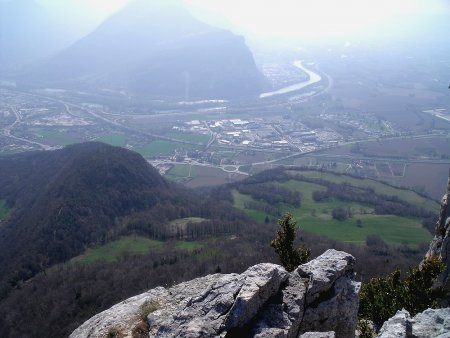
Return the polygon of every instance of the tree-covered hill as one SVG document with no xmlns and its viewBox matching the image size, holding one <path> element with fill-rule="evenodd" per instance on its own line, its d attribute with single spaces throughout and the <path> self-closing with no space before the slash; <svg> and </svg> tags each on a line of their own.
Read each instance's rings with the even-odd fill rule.
<svg viewBox="0 0 450 338">
<path fill-rule="evenodd" d="M 7 207 L 12 210 L 9 217 L 0 226 L 0 279 L 3 295 L 20 280 L 26 280 L 47 267 L 67 260 L 79 254 L 91 245 L 104 242 L 128 231 L 121 220 L 129 215 L 145 211 L 148 222 L 152 223 L 152 210 L 158 209 L 158 219 L 175 219 L 198 210 L 199 201 L 182 188 L 171 185 L 139 155 L 130 151 L 100 143 L 88 143 L 71 146 L 57 151 L 19 154 L 0 158 L 0 200 L 6 200 Z"/>
</svg>

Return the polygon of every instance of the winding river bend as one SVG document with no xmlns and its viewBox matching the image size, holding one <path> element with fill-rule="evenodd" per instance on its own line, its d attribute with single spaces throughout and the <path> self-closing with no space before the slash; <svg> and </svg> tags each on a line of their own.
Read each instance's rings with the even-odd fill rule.
<svg viewBox="0 0 450 338">
<path fill-rule="evenodd" d="M 296 84 L 285 87 L 275 91 L 264 93 L 263 93 L 258 97 L 262 98 L 265 98 L 297 91 L 304 88 L 321 81 L 322 77 L 318 74 L 304 67 L 302 61 L 296 61 L 292 64 L 298 68 L 302 70 L 308 74 L 309 78 L 309 80 Z"/>
</svg>

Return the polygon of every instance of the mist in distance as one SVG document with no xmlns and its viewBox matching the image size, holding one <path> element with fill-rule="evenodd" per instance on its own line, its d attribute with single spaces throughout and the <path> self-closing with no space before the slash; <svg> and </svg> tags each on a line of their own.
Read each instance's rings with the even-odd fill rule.
<svg viewBox="0 0 450 338">
<path fill-rule="evenodd" d="M 255 0 L 238 1 L 234 0 L 184 0 L 183 3 L 200 19 L 215 26 L 230 29 L 237 33 L 256 39 L 270 40 L 275 39 L 301 39 L 305 40 L 339 38 L 349 37 L 384 38 L 397 33 L 392 31 L 392 27 L 399 27 L 404 35 L 413 34 L 423 23 L 424 17 L 448 15 L 450 11 L 450 2 L 443 0 L 399 0 L 395 1 L 383 0 L 376 1 L 372 0 L 284 0 L 278 1 L 270 0 L 262 2 Z M 113 13 L 127 5 L 131 0 L 68 0 L 63 2 L 56 0 L 38 0 L 38 2 L 57 16 L 63 16 L 66 21 L 78 28 L 80 33 L 84 33 L 98 25 Z M 155 1 L 146 0 L 150 3 Z"/>
</svg>

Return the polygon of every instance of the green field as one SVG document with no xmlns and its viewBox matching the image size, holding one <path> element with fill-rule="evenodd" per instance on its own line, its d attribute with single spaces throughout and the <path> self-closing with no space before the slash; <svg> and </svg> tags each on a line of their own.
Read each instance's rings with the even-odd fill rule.
<svg viewBox="0 0 450 338">
<path fill-rule="evenodd" d="M 177 219 L 170 222 L 168 225 L 167 229 L 170 230 L 173 236 L 178 236 L 178 234 L 179 230 L 185 230 L 188 223 L 200 223 L 207 220 L 203 218 L 193 217 L 189 217 L 187 218 Z"/>
<path fill-rule="evenodd" d="M 203 247 L 203 245 L 197 242 L 193 241 L 177 241 L 175 245 L 175 248 L 180 250 L 184 250 L 190 252 L 195 251 L 193 250 L 199 249 Z"/>
<path fill-rule="evenodd" d="M 57 130 L 35 129 L 34 132 L 39 138 L 39 142 L 51 144 L 55 144 L 64 146 L 76 143 L 81 141 L 81 139 L 74 136 L 74 135 L 67 132 L 64 132 Z"/>
<path fill-rule="evenodd" d="M 188 164 L 182 164 L 178 165 L 174 165 L 167 173 L 168 178 L 172 178 L 169 176 L 176 176 L 173 178 L 188 177 L 192 178 L 197 177 L 197 174 L 195 166 L 192 166 Z"/>
<path fill-rule="evenodd" d="M 101 142 L 114 146 L 120 146 L 122 147 L 126 145 L 127 141 L 127 139 L 125 135 L 121 134 L 109 134 L 101 136 L 95 140 Z"/>
<path fill-rule="evenodd" d="M 165 136 L 171 138 L 183 141 L 193 142 L 198 143 L 202 143 L 206 144 L 209 141 L 210 137 L 209 135 L 192 133 L 190 132 L 183 132 L 171 131 L 167 133 L 166 132 Z"/>
<path fill-rule="evenodd" d="M 438 212 L 440 207 L 438 203 L 430 199 L 425 198 L 417 194 L 416 192 L 409 190 L 393 187 L 374 180 L 365 178 L 361 179 L 345 175 L 340 175 L 328 172 L 308 171 L 297 171 L 293 170 L 288 172 L 294 176 L 299 175 L 312 178 L 320 178 L 335 183 L 341 184 L 345 182 L 357 187 L 372 188 L 375 193 L 384 195 L 395 196 L 409 203 L 422 206 L 422 207 L 434 212 Z"/>
<path fill-rule="evenodd" d="M 431 240 L 431 234 L 423 227 L 419 218 L 410 218 L 391 215 L 375 215 L 371 207 L 367 205 L 333 199 L 329 199 L 318 202 L 313 200 L 312 195 L 314 191 L 327 190 L 324 186 L 312 183 L 293 180 L 282 183 L 276 183 L 286 188 L 300 192 L 301 196 L 301 207 L 297 209 L 291 206 L 283 204 L 277 205 L 282 214 L 288 212 L 294 216 L 302 230 L 326 236 L 336 240 L 361 244 L 365 243 L 366 237 L 373 234 L 381 237 L 386 243 L 396 245 L 404 244 L 415 245 Z M 251 196 L 244 195 L 235 190 L 233 192 L 235 207 L 245 211 L 251 218 L 263 223 L 267 215 L 266 212 L 244 208 L 245 203 L 253 200 Z M 339 221 L 332 218 L 331 214 L 333 209 L 340 207 L 351 210 L 352 217 L 344 221 Z M 389 185 L 384 188 L 380 182 L 379 191 L 391 191 Z M 277 217 L 268 215 L 273 223 Z M 357 223 L 358 219 L 361 223 L 359 227 Z M 396 189 L 406 194 L 406 191 Z M 319 172 L 310 172 L 316 174 Z"/>
<path fill-rule="evenodd" d="M 153 252 L 162 252 L 165 250 L 170 250 L 167 252 L 172 252 L 173 248 L 190 252 L 203 247 L 201 243 L 193 241 L 186 241 L 166 242 L 154 240 L 139 236 L 128 236 L 99 247 L 86 250 L 83 254 L 76 257 L 69 261 L 72 263 L 90 264 L 102 262 L 111 263 L 120 260 L 123 255 L 144 255 Z M 187 222 L 188 219 L 176 220 L 182 222 Z"/>
<path fill-rule="evenodd" d="M 124 237 L 116 241 L 111 242 L 103 246 L 93 249 L 89 249 L 83 254 L 72 259 L 71 263 L 79 263 L 90 264 L 98 262 L 113 262 L 117 261 L 125 254 L 147 254 L 152 251 L 160 250 L 163 246 L 163 242 L 137 236 L 131 236 L 127 237 Z"/>
<path fill-rule="evenodd" d="M 143 147 L 133 149 L 139 153 L 143 156 L 148 158 L 155 157 L 161 155 L 169 155 L 178 149 L 193 149 L 195 146 L 182 144 L 168 141 L 158 140 L 153 142 Z"/>
<path fill-rule="evenodd" d="M 186 217 L 188 218 L 177 219 L 170 222 L 171 225 L 180 226 L 184 226 L 188 224 L 189 223 L 200 223 L 207 220 L 207 219 L 196 217 Z"/>
<path fill-rule="evenodd" d="M 6 201 L 4 200 L 0 200 L 0 220 L 3 220 L 7 218 L 10 214 L 12 210 L 7 207 L 6 205 Z"/>
</svg>

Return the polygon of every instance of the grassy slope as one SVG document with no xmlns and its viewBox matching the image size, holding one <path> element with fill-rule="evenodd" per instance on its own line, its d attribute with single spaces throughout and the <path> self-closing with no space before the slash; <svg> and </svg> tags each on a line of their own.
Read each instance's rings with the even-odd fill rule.
<svg viewBox="0 0 450 338">
<path fill-rule="evenodd" d="M 306 177 L 317 178 L 321 178 L 334 183 L 342 183 L 346 182 L 354 186 L 361 187 L 366 187 L 374 189 L 375 193 L 399 197 L 401 199 L 415 205 L 419 205 L 431 211 L 435 212 L 439 212 L 439 203 L 421 196 L 413 191 L 394 187 L 369 179 L 363 179 L 355 178 L 350 176 L 333 174 L 333 173 L 313 171 L 289 171 L 293 176 L 298 175 L 302 175 Z"/>
<path fill-rule="evenodd" d="M 115 262 L 117 261 L 126 254 L 135 255 L 144 255 L 153 252 L 161 252 L 167 249 L 170 250 L 169 243 L 150 239 L 138 236 L 128 236 L 120 239 L 92 249 L 87 249 L 85 253 L 72 259 L 70 262 L 75 263 L 91 264 L 101 262 Z M 198 242 L 184 241 L 177 241 L 174 246 L 176 249 L 188 251 L 190 252 L 194 250 L 202 247 L 202 244 Z"/>
<path fill-rule="evenodd" d="M 319 190 L 327 190 L 322 186 L 306 182 L 292 180 L 281 184 L 286 188 L 299 191 L 302 197 L 302 204 L 300 208 L 296 209 L 292 206 L 281 204 L 278 206 L 282 213 L 289 212 L 293 214 L 301 228 L 306 231 L 315 233 L 329 237 L 341 241 L 357 243 L 361 244 L 365 242 L 367 235 L 374 234 L 378 235 L 385 241 L 390 244 L 398 245 L 402 243 L 416 245 L 422 242 L 431 240 L 431 236 L 427 230 L 422 227 L 420 219 L 402 217 L 391 215 L 380 215 L 370 214 L 373 210 L 369 206 L 362 204 L 341 201 L 333 199 L 319 202 L 315 202 L 312 198 L 312 192 Z M 245 211 L 249 216 L 258 221 L 263 222 L 266 216 L 264 212 L 246 209 L 244 207 L 245 202 L 253 200 L 250 196 L 245 196 L 234 190 L 235 206 Z M 338 221 L 333 219 L 331 215 L 331 210 L 338 207 L 343 207 L 352 209 L 353 217 L 344 221 Z M 362 221 L 362 227 L 358 227 L 356 223 L 358 219 Z M 388 185 L 386 191 L 390 188 Z M 382 187 L 376 187 L 381 190 Z"/>
<path fill-rule="evenodd" d="M 71 262 L 78 263 L 84 263 L 89 264 L 99 262 L 113 262 L 118 260 L 125 254 L 147 254 L 152 250 L 157 250 L 162 248 L 163 244 L 162 242 L 137 236 L 128 236 L 93 249 L 89 249 L 83 254 L 72 259 Z"/>
</svg>

